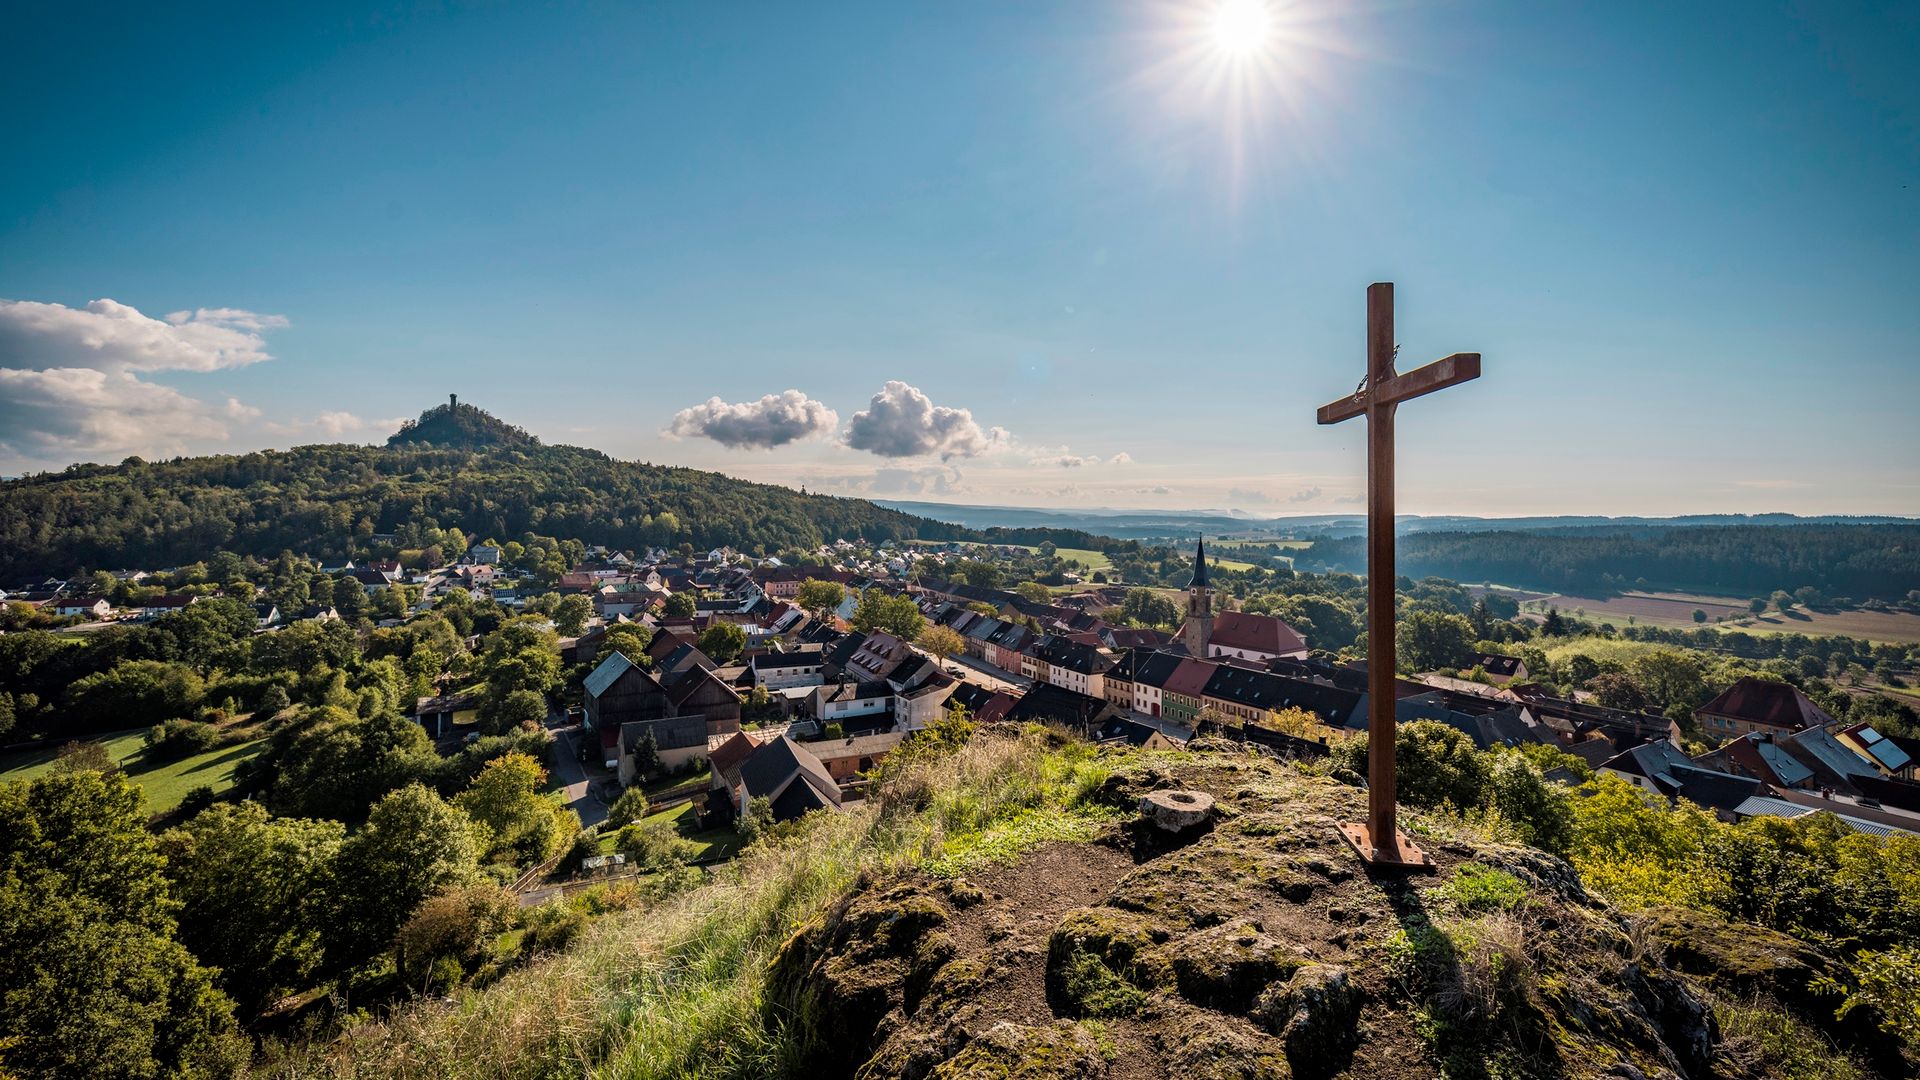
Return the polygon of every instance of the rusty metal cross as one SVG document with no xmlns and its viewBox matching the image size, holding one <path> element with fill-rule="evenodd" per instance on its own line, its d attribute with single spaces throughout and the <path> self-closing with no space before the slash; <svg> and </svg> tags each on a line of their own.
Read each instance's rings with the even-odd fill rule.
<svg viewBox="0 0 1920 1080">
<path fill-rule="evenodd" d="M 1429 859 L 1396 828 L 1395 717 L 1394 417 L 1398 403 L 1479 377 L 1480 354 L 1460 352 L 1401 375 L 1395 371 L 1393 284 L 1376 282 L 1368 287 L 1368 372 L 1356 394 L 1319 408 L 1317 421 L 1325 426 L 1365 415 L 1368 428 L 1368 627 L 1367 632 L 1368 676 L 1369 818 L 1365 824 L 1340 824 L 1341 835 L 1369 865 L 1386 868 L 1431 869 Z"/>
</svg>

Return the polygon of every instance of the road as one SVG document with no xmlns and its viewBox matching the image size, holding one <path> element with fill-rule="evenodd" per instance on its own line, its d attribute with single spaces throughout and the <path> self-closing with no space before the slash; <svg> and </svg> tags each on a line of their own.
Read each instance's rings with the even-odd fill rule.
<svg viewBox="0 0 1920 1080">
<path fill-rule="evenodd" d="M 578 814 L 583 825 L 588 826 L 597 824 L 606 818 L 608 807 L 590 792 L 591 779 L 578 757 L 577 740 L 581 734 L 579 726 L 572 723 L 564 711 L 549 714 L 546 727 L 555 734 L 555 742 L 550 752 L 555 779 L 560 785 L 568 805 Z"/>
<path fill-rule="evenodd" d="M 1033 681 L 1022 676 L 1010 673 L 970 656 L 960 654 L 948 658 L 945 664 L 961 666 L 968 671 L 967 681 L 984 686 L 991 690 L 1003 690 L 1015 693 L 1023 693 L 1031 688 Z"/>
</svg>

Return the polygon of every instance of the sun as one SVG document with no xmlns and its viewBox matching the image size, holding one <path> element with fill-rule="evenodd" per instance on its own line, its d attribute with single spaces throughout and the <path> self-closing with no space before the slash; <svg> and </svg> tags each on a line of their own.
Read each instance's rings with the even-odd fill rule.
<svg viewBox="0 0 1920 1080">
<path fill-rule="evenodd" d="M 1272 15 L 1266 0 L 1220 0 L 1209 20 L 1208 27 L 1212 45 L 1223 57 L 1244 58 L 1263 52 L 1271 41 L 1274 29 Z"/>
</svg>

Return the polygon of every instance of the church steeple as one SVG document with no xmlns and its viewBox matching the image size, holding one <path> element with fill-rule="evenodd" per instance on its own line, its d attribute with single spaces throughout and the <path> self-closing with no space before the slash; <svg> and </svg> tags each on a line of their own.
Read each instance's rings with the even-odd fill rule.
<svg viewBox="0 0 1920 1080">
<path fill-rule="evenodd" d="M 1180 640 L 1192 657 L 1201 658 L 1207 656 L 1212 633 L 1213 618 L 1211 592 L 1208 578 L 1203 536 L 1197 544 L 1194 572 L 1189 584 L 1186 616 L 1180 631 Z"/>
</svg>

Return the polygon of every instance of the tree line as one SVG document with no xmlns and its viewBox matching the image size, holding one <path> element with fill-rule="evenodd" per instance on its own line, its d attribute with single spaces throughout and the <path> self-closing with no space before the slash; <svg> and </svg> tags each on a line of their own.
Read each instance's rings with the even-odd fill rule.
<svg viewBox="0 0 1920 1080">
<path fill-rule="evenodd" d="M 1398 568 L 1404 573 L 1591 595 L 1607 595 L 1630 589 L 1695 589 L 1745 597 L 1810 587 L 1827 597 L 1900 601 L 1920 587 L 1920 524 L 1798 525 L 1536 531 L 1420 532 L 1398 539 Z M 1365 537 L 1319 540 L 1297 556 L 1300 566 L 1364 573 Z"/>
</svg>

